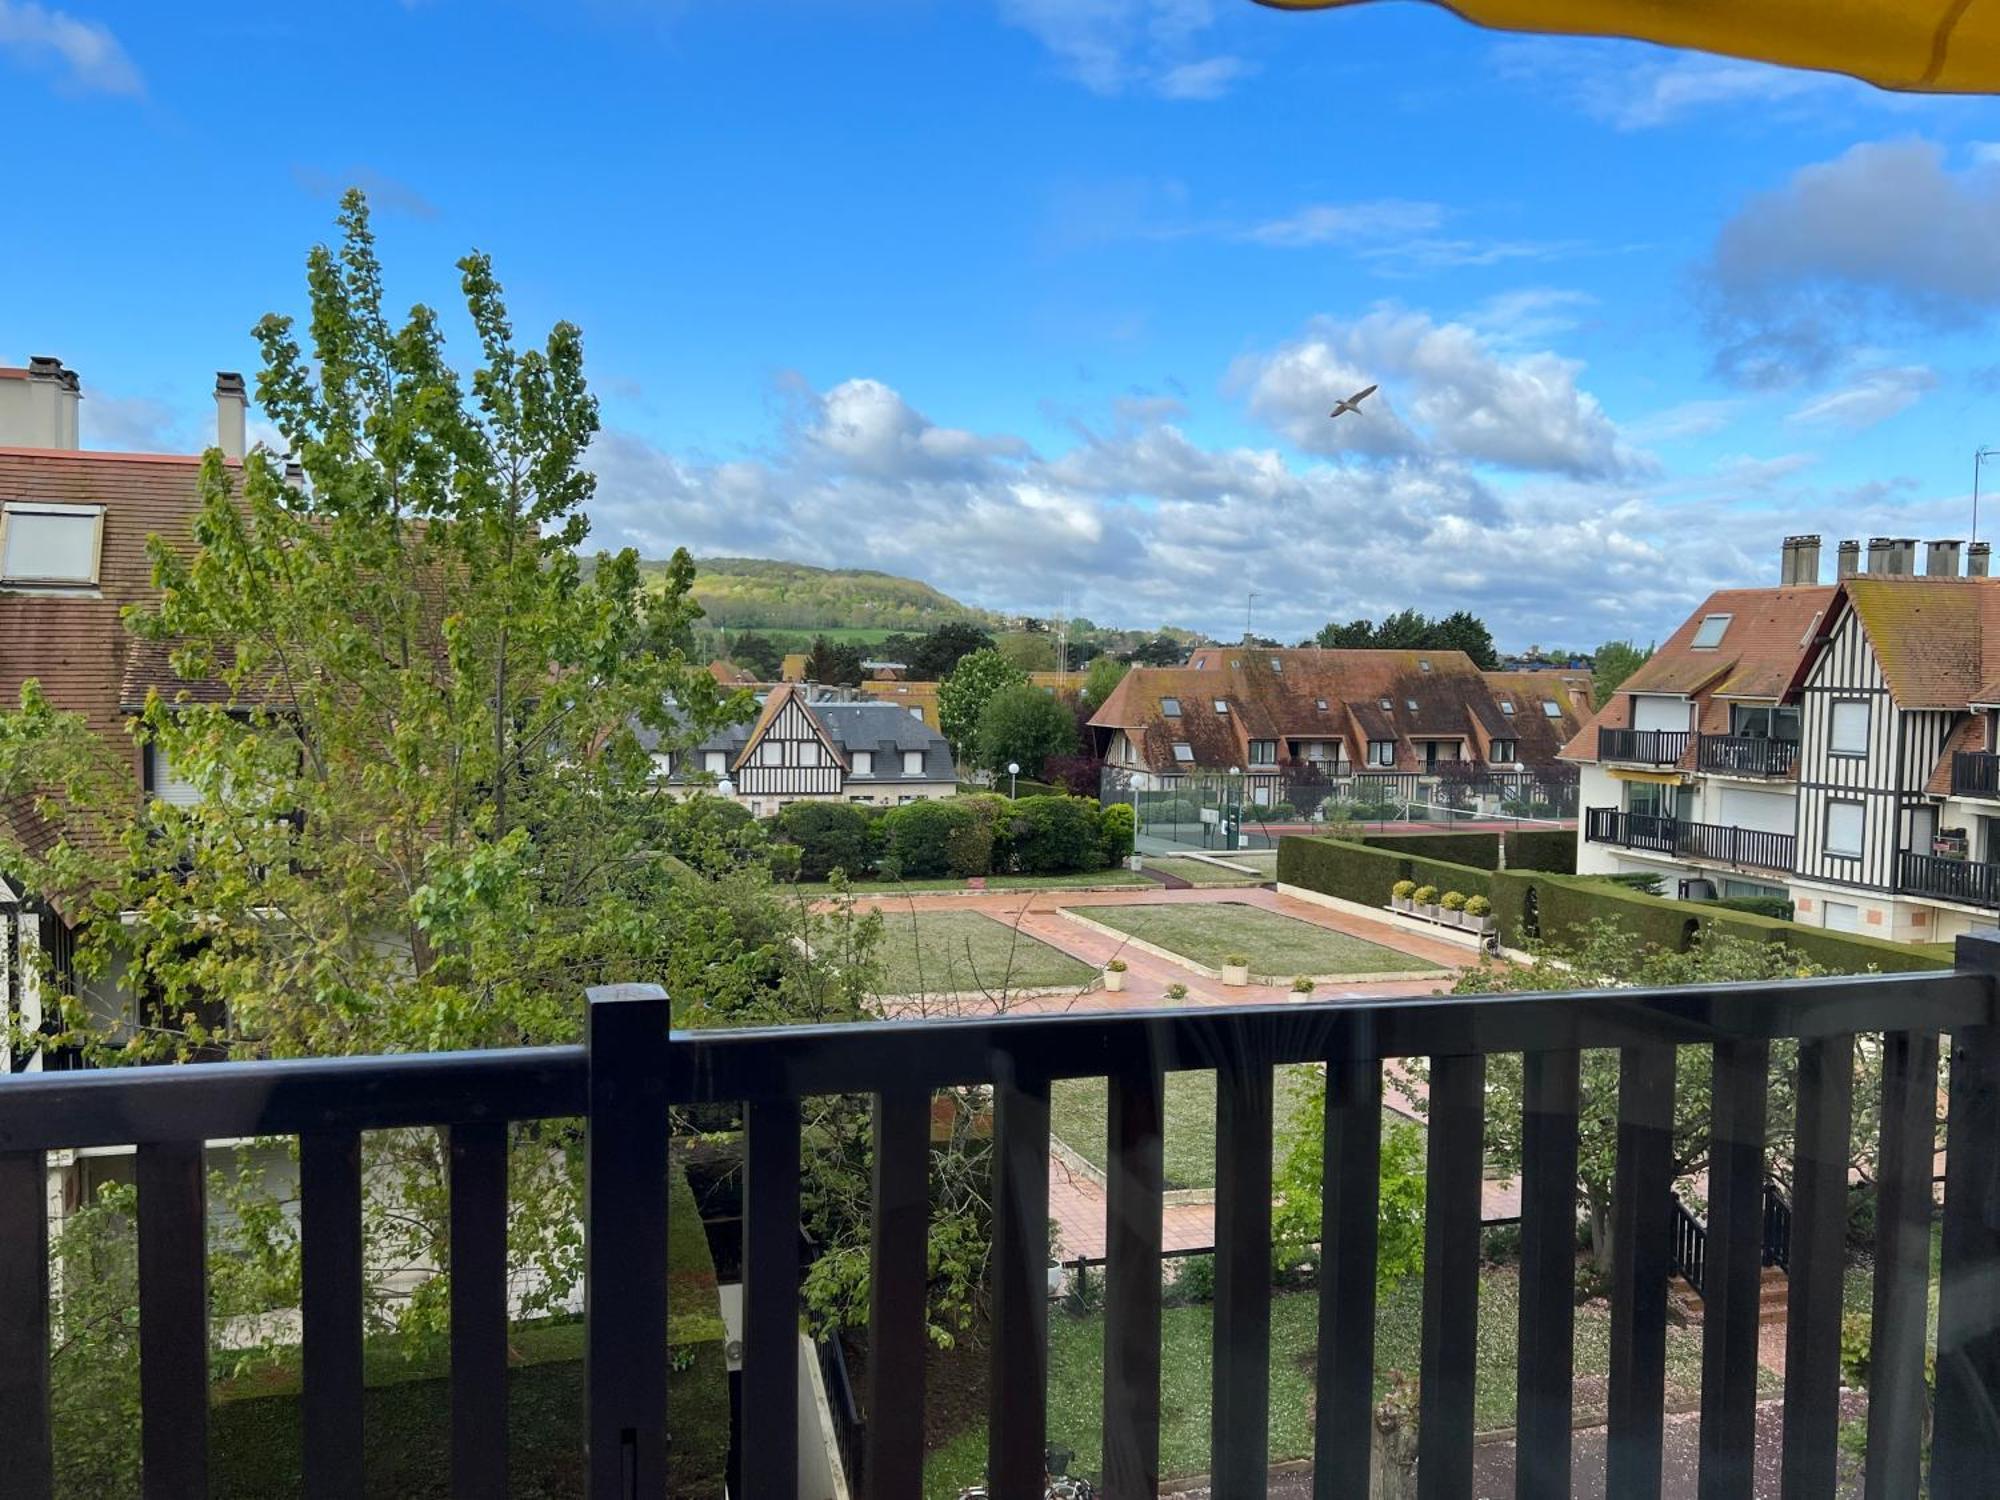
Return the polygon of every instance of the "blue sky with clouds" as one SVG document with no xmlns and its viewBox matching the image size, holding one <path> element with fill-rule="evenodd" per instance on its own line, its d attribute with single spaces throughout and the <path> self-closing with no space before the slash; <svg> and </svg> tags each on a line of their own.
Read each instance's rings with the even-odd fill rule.
<svg viewBox="0 0 2000 1500">
<path fill-rule="evenodd" d="M 1773 580 L 1783 533 L 1966 535 L 1973 448 L 2000 439 L 2000 104 L 1890 96 L 1847 81 L 1626 44 L 1504 38 L 1414 3 L 1291 16 L 1233 0 L 350 1 L 208 10 L 0 0 L 0 79 L 16 121 L 0 176 L 11 232 L 0 240 L 0 362 L 54 353 L 83 373 L 89 445 L 190 448 L 207 432 L 209 373 L 255 365 L 248 329 L 264 311 L 300 309 L 302 258 L 349 181 L 370 189 L 397 299 L 449 304 L 464 249 L 492 252 L 524 331 L 566 316 L 582 325 L 603 410 L 597 540 L 908 571 L 985 606 L 1237 631 L 1254 588 L 1260 629 L 1294 637 L 1331 616 L 1475 608 L 1509 646 L 1663 634 L 1712 586 Z M 1379 381 L 1363 419 L 1325 420 L 1332 397 Z"/>
</svg>

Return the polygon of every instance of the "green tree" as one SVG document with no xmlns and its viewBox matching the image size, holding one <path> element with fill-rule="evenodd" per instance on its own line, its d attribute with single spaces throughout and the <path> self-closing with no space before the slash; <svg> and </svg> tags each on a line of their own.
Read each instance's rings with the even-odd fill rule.
<svg viewBox="0 0 2000 1500">
<path fill-rule="evenodd" d="M 1314 643 L 1326 649 L 1364 649 L 1374 647 L 1377 643 L 1373 622 L 1365 618 L 1359 618 L 1345 624 L 1329 623 L 1317 633 Z"/>
<path fill-rule="evenodd" d="M 749 671 L 761 682 L 777 682 L 781 675 L 783 652 L 769 636 L 757 632 L 745 631 L 728 641 L 727 658 Z"/>
<path fill-rule="evenodd" d="M 1482 620 L 1465 610 L 1459 610 L 1435 622 L 1431 640 L 1426 644 L 1437 648 L 1464 651 L 1482 671 L 1498 670 L 1500 663 L 1490 630 Z"/>
<path fill-rule="evenodd" d="M 952 622 L 934 628 L 920 639 L 908 662 L 914 679 L 942 682 L 949 677 L 963 658 L 976 652 L 994 649 L 996 643 L 992 635 L 971 622 Z"/>
<path fill-rule="evenodd" d="M 1044 632 L 1025 631 L 1005 633 L 998 641 L 997 648 L 1005 657 L 1027 672 L 1057 670 L 1059 660 L 1055 639 Z"/>
<path fill-rule="evenodd" d="M 1173 636 L 1162 632 L 1140 643 L 1128 654 L 1127 661 L 1133 665 L 1158 666 L 1179 666 L 1187 657 L 1187 648 Z"/>
<path fill-rule="evenodd" d="M 1109 655 L 1101 655 L 1092 660 L 1084 677 L 1081 694 L 1083 700 L 1093 711 L 1104 703 L 1129 669 L 1129 665 Z"/>
<path fill-rule="evenodd" d="M 1002 688 L 989 699 L 978 718 L 974 738 L 976 761 L 983 769 L 1004 774 L 1011 763 L 1020 765 L 1020 774 L 1039 781 L 1048 757 L 1068 754 L 1076 748 L 1076 733 L 1072 713 L 1051 695 L 1028 684 Z"/>
<path fill-rule="evenodd" d="M 1307 1260 L 1317 1260 L 1322 1227 L 1325 1112 L 1325 1072 L 1317 1069 L 1296 1108 L 1288 1151 L 1274 1173 L 1275 1204 L 1272 1224 L 1275 1262 L 1287 1269 Z M 1426 1190 L 1424 1131 L 1405 1121 L 1384 1121 L 1380 1145 L 1376 1276 L 1378 1289 L 1386 1289 L 1423 1271 Z"/>
<path fill-rule="evenodd" d="M 1601 645 L 1594 655 L 1593 691 L 1595 703 L 1601 707 L 1653 654 L 1653 647 L 1640 648 L 1628 640 L 1615 640 Z"/>
<path fill-rule="evenodd" d="M 860 651 L 854 646 L 833 642 L 824 634 L 814 637 L 806 665 L 806 680 L 827 685 L 852 686 L 860 683 L 865 675 Z"/>
<path fill-rule="evenodd" d="M 961 760 L 973 757 L 976 730 L 987 703 L 1002 689 L 1028 683 L 1027 673 L 993 649 L 985 649 L 966 655 L 940 685 L 938 697 L 939 727 Z"/>
</svg>

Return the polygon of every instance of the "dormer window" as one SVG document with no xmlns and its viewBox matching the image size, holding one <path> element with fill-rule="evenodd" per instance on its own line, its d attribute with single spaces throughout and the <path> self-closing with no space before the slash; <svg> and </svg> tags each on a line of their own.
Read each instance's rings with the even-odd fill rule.
<svg viewBox="0 0 2000 1500">
<path fill-rule="evenodd" d="M 1690 649 L 1711 650 L 1719 647 L 1733 616 L 1726 614 L 1712 614 L 1704 617 L 1690 644 Z"/>
<path fill-rule="evenodd" d="M 0 586 L 90 588 L 98 583 L 104 510 L 102 506 L 11 502 L 0 508 Z"/>
</svg>

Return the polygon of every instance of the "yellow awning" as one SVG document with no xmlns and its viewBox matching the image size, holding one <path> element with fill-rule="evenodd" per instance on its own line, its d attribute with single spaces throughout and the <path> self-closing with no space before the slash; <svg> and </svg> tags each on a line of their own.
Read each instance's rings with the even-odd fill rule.
<svg viewBox="0 0 2000 1500">
<path fill-rule="evenodd" d="M 2000 92 L 2000 0 L 1461 0 L 1447 7 L 1480 26 L 1511 31 L 1629 38 L 1788 66 L 1847 74 L 1888 89 L 1966 93 Z M 1258 0 L 1276 9 L 1309 10 L 1358 3 L 1362 0 Z"/>
<path fill-rule="evenodd" d="M 1668 771 L 1653 771 L 1606 767 L 1607 774 L 1617 780 L 1665 785 L 1679 785 L 1683 778 L 1678 772 Z"/>
</svg>

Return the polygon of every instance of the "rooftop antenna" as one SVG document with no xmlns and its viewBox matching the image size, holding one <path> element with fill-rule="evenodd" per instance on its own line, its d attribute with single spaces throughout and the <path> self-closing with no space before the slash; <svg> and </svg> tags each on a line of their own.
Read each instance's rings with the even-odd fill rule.
<svg viewBox="0 0 2000 1500">
<path fill-rule="evenodd" d="M 1252 641 L 1252 624 L 1254 613 L 1254 604 L 1258 595 L 1257 591 L 1252 590 L 1247 592 L 1246 605 L 1246 622 L 1244 640 L 1246 645 Z"/>
<path fill-rule="evenodd" d="M 1980 488 L 1980 482 L 1984 464 L 1989 458 L 2000 454 L 2000 448 L 1983 446 L 1975 450 L 1975 459 L 1972 512 L 1971 541 L 1978 542 L 1978 523 Z"/>
</svg>

